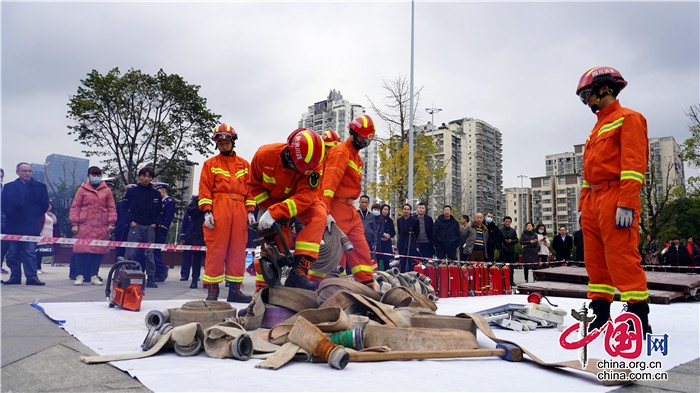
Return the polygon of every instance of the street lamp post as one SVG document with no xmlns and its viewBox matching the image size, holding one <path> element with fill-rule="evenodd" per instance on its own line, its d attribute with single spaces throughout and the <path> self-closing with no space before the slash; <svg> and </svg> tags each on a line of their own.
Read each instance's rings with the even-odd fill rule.
<svg viewBox="0 0 700 393">
<path fill-rule="evenodd" d="M 432 108 L 427 108 L 425 109 L 427 113 L 429 113 L 431 116 L 431 124 L 433 127 L 434 128 L 430 131 L 434 131 L 435 130 L 434 115 L 436 113 L 438 113 L 442 111 L 442 109 L 440 108 L 430 107 Z"/>
<path fill-rule="evenodd" d="M 520 202 L 519 217 L 519 222 L 518 226 L 519 230 L 520 228 L 524 228 L 523 218 L 524 218 L 524 209 L 526 205 L 527 200 L 526 195 L 523 191 L 523 179 L 529 177 L 521 173 L 521 175 L 517 176 L 521 181 L 521 185 L 520 189 L 518 193 Z M 520 225 L 523 225 L 523 227 L 520 227 Z"/>
</svg>

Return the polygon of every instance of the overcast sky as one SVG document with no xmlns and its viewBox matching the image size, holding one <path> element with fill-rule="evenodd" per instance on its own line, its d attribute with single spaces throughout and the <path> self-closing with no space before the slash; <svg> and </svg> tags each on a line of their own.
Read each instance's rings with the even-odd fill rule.
<svg viewBox="0 0 700 393">
<path fill-rule="evenodd" d="M 171 2 L 141 3 L 15 3 L 2 1 L 2 162 L 7 182 L 15 179 L 14 166 L 21 161 L 41 163 L 51 153 L 83 157 L 81 146 L 67 134 L 67 102 L 93 68 L 104 75 L 114 67 L 154 74 L 160 69 L 183 77 L 187 82 L 198 86 L 210 109 L 234 126 L 240 136 L 237 151 L 249 161 L 260 144 L 285 140 L 309 105 L 325 99 L 331 89 L 339 90 L 347 100 L 369 107 L 368 96 L 376 103 L 383 102 L 382 83 L 410 73 L 410 2 L 377 2 L 183 3 Z M 584 142 L 596 118 L 574 95 L 581 73 L 596 65 L 618 67 L 629 84 L 619 97 L 623 105 L 642 112 L 647 118 L 650 137 L 673 136 L 679 144 L 689 136 L 687 107 L 700 103 L 700 9 L 699 2 L 587 2 L 583 3 L 563 2 L 420 2 L 415 2 L 415 86 L 423 87 L 416 125 L 431 120 L 423 108 L 436 107 L 444 110 L 434 116 L 436 124 L 465 117 L 477 117 L 502 131 L 504 187 L 520 186 L 519 175 L 544 176 L 544 155 L 573 151 L 573 145 Z M 93 156 L 90 165 L 101 165 Z M 381 134 L 386 126 L 378 122 Z"/>
</svg>

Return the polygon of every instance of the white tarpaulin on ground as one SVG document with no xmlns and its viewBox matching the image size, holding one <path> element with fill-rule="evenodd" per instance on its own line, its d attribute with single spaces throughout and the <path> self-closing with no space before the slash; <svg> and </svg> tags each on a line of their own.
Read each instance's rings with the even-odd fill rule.
<svg viewBox="0 0 700 393">
<path fill-rule="evenodd" d="M 113 362 L 114 366 L 129 373 L 154 392 L 230 391 L 293 391 L 314 392 L 337 391 L 552 391 L 560 392 L 571 391 L 603 392 L 613 389 L 598 382 L 593 374 L 573 370 L 544 368 L 530 361 L 513 363 L 497 358 L 477 358 L 351 363 L 343 370 L 332 369 L 325 363 L 290 363 L 278 370 L 256 369 L 257 360 L 210 359 L 203 350 L 198 356 L 181 357 L 172 352 L 160 353 L 150 358 Z M 106 302 L 92 303 L 40 303 L 51 318 L 65 321 L 64 329 L 100 355 L 119 354 L 138 352 L 147 332 L 144 319 L 148 311 L 179 307 L 187 301 L 181 300 L 157 301 L 143 301 L 141 312 L 109 308 Z M 650 318 L 655 335 L 668 334 L 667 355 L 663 355 L 658 347 L 648 356 L 645 341 L 642 354 L 637 360 L 652 373 L 665 371 L 700 356 L 700 304 L 696 302 L 676 302 L 669 305 L 651 305 Z M 561 333 L 556 328 L 538 329 L 525 333 L 493 327 L 497 337 L 514 341 L 546 362 L 577 360 L 577 351 L 563 349 L 559 343 Z M 454 315 L 464 312 L 475 312 L 508 304 L 525 304 L 525 295 L 444 298 L 438 301 L 438 315 Z M 551 297 L 550 301 L 567 311 L 564 328 L 577 323 L 571 316 L 571 308 L 579 309 L 584 299 Z M 626 360 L 622 358 L 614 358 L 607 353 L 603 335 L 588 345 L 588 357 L 609 360 Z M 493 348 L 496 344 L 478 332 L 477 337 L 481 348 Z M 614 302 L 612 309 L 613 318 L 622 311 L 622 303 Z M 648 369 L 658 363 L 661 369 Z M 232 304 L 240 310 L 244 304 Z M 577 341 L 575 334 L 567 341 Z"/>
</svg>

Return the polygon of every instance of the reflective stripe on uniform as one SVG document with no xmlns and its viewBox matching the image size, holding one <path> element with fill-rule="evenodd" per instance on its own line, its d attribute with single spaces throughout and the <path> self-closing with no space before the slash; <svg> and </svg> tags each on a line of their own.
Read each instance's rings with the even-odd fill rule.
<svg viewBox="0 0 700 393">
<path fill-rule="evenodd" d="M 212 283 L 218 283 L 223 281 L 224 277 L 224 275 L 223 274 L 215 277 L 207 276 L 209 275 L 204 274 L 202 279 L 203 283 L 207 282 Z"/>
<path fill-rule="evenodd" d="M 225 281 L 229 282 L 238 283 L 242 283 L 244 279 L 244 277 L 242 276 L 235 276 L 225 275 L 224 278 Z"/>
<path fill-rule="evenodd" d="M 356 266 L 355 266 L 351 269 L 351 273 L 354 275 L 359 272 L 363 271 L 372 274 L 373 272 L 373 268 L 372 266 L 364 265 L 358 265 Z"/>
<path fill-rule="evenodd" d="M 296 240 L 295 246 L 295 250 L 298 251 L 304 251 L 319 252 L 320 247 L 318 243 L 309 242 L 297 241 Z"/>
<path fill-rule="evenodd" d="M 287 199 L 284 201 L 287 206 L 290 216 L 291 217 L 293 217 L 297 215 L 297 207 L 295 201 L 291 199 Z"/>
<path fill-rule="evenodd" d="M 615 287 L 604 284 L 595 284 L 589 283 L 588 286 L 588 291 L 591 292 L 603 293 L 607 294 L 614 295 L 615 291 Z"/>
<path fill-rule="evenodd" d="M 199 199 L 198 206 L 201 206 L 207 204 L 211 205 L 214 202 L 210 199 L 206 198 Z"/>
<path fill-rule="evenodd" d="M 323 192 L 323 196 L 326 196 L 332 198 L 334 197 L 334 191 L 332 190 L 324 190 Z"/>
<path fill-rule="evenodd" d="M 360 175 L 362 171 L 362 167 L 357 165 L 356 163 L 351 160 L 348 160 L 348 166 L 357 171 Z"/>
<path fill-rule="evenodd" d="M 636 171 L 630 170 L 621 170 L 620 180 L 635 180 L 643 184 L 644 182 L 644 174 L 641 173 Z"/>
<path fill-rule="evenodd" d="M 644 290 L 646 291 L 631 291 L 621 292 L 620 295 L 620 300 L 624 302 L 630 301 L 631 300 L 642 301 L 646 300 L 649 296 L 648 294 L 648 290 Z"/>
<path fill-rule="evenodd" d="M 263 182 L 272 184 L 276 184 L 276 180 L 274 177 L 270 176 L 269 176 L 263 172 L 262 174 L 263 178 Z"/>
<path fill-rule="evenodd" d="M 309 268 L 308 271 L 308 275 L 318 277 L 322 279 L 324 279 L 327 275 L 326 273 L 318 272 L 313 270 Z"/>
<path fill-rule="evenodd" d="M 614 123 L 607 124 L 602 127 L 598 130 L 597 135 L 599 136 L 603 133 L 613 130 L 622 126 L 625 117 L 621 117 L 613 122 Z"/>
<path fill-rule="evenodd" d="M 258 205 L 269 198 L 269 193 L 266 191 L 263 192 L 253 197 L 255 201 Z"/>
<path fill-rule="evenodd" d="M 245 169 L 242 169 L 237 172 L 236 173 L 235 177 L 238 178 L 242 177 L 243 176 L 248 174 L 249 172 L 247 168 L 243 168 Z"/>
<path fill-rule="evenodd" d="M 245 200 L 244 204 L 246 205 L 244 206 L 256 206 L 256 201 L 254 200 Z"/>
<path fill-rule="evenodd" d="M 230 173 L 222 168 L 218 168 L 212 167 L 211 170 L 211 172 L 215 174 L 219 174 L 225 176 L 230 177 Z"/>
<path fill-rule="evenodd" d="M 585 180 L 583 180 L 582 183 L 582 188 L 590 188 L 590 184 Z"/>
</svg>

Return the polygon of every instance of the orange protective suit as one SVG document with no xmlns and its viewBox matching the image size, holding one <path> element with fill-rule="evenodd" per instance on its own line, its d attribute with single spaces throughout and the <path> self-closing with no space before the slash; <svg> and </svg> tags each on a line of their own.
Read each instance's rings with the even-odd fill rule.
<svg viewBox="0 0 700 393">
<path fill-rule="evenodd" d="M 198 206 L 201 211 L 211 210 L 214 218 L 214 230 L 203 226 L 204 239 L 207 248 L 205 260 L 205 270 L 202 280 L 203 284 L 217 284 L 223 281 L 238 283 L 243 282 L 245 269 L 246 248 L 248 235 L 247 218 L 247 212 L 254 211 L 255 203 L 249 191 L 248 181 L 250 168 L 250 163 L 233 152 L 231 156 L 227 156 L 220 154 L 205 161 L 201 171 L 198 194 L 199 198 Z"/>
<path fill-rule="evenodd" d="M 639 196 L 647 166 L 648 144 L 646 119 L 639 113 L 623 107 L 616 101 L 596 113 L 598 120 L 586 142 L 583 159 L 584 178 L 580 203 L 586 268 L 589 276 L 588 298 L 595 300 L 602 299 L 612 303 L 616 287 L 620 293 L 621 301 L 632 303 L 645 301 L 648 297 L 646 276 L 640 264 L 641 258 L 638 248 L 640 235 L 639 222 L 641 203 Z M 634 208 L 634 219 L 632 225 L 623 229 L 617 228 L 615 220 L 617 207 Z"/>
<path fill-rule="evenodd" d="M 319 198 L 317 189 L 320 185 L 320 175 L 317 171 L 308 176 L 283 166 L 281 155 L 287 145 L 286 143 L 275 143 L 260 147 L 253 158 L 251 166 L 251 175 L 249 179 L 249 184 L 252 195 L 259 208 L 268 210 L 272 218 L 280 224 L 280 220 L 285 221 L 295 217 L 303 223 L 304 227 L 296 236 L 294 255 L 304 255 L 313 260 L 318 259 L 319 245 L 322 239 L 326 221 L 326 210 Z M 291 238 L 289 228 L 285 225 L 282 230 L 289 244 Z"/>
<path fill-rule="evenodd" d="M 356 281 L 368 285 L 373 284 L 373 271 L 377 268 L 372 265 L 370 251 L 365 237 L 363 223 L 353 203 L 361 194 L 362 167 L 363 163 L 358 151 L 349 139 L 329 150 L 324 163 L 324 172 L 322 180 L 323 195 L 322 199 L 327 209 L 335 220 L 338 227 L 343 231 L 354 246 L 354 251 L 344 255 L 340 263 L 342 267 L 347 260 L 347 268 L 353 275 Z"/>
</svg>

